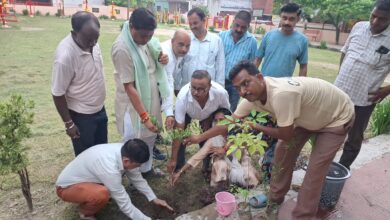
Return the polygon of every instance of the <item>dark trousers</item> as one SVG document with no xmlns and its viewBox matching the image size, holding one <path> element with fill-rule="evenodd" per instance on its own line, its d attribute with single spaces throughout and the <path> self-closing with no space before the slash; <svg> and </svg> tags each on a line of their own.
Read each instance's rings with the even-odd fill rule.
<svg viewBox="0 0 390 220">
<path fill-rule="evenodd" d="M 375 104 L 368 106 L 355 106 L 355 121 L 353 125 L 348 134 L 347 140 L 344 145 L 343 152 L 339 162 L 350 170 L 350 165 L 351 165 L 358 155 L 360 151 L 363 139 L 364 132 L 367 128 L 370 117 L 375 107 Z"/>
<path fill-rule="evenodd" d="M 240 96 L 236 88 L 233 86 L 231 81 L 229 80 L 225 80 L 225 88 L 227 91 L 229 95 L 229 102 L 231 106 L 230 109 L 233 113 L 236 109 L 240 98 Z"/>
<path fill-rule="evenodd" d="M 184 166 L 185 162 L 185 152 L 186 146 L 182 143 L 181 142 L 177 157 L 176 166 L 175 171 L 178 171 Z M 203 131 L 203 132 L 211 128 L 212 123 L 213 119 L 211 115 L 210 117 L 202 121 L 200 121 L 200 125 Z M 204 159 L 203 160 L 203 170 L 207 170 L 209 166 L 210 162 L 210 156 L 208 156 Z M 190 124 L 192 119 L 186 114 L 185 119 L 185 127 L 186 127 Z M 199 147 L 202 148 L 205 142 L 206 141 L 199 143 Z"/>
<path fill-rule="evenodd" d="M 107 143 L 107 124 L 108 120 L 104 106 L 99 112 L 92 114 L 86 114 L 78 113 L 74 111 L 70 110 L 70 115 L 73 121 L 78 128 L 80 133 L 80 138 L 72 139 L 73 146 L 74 150 L 76 156 L 82 152 L 90 147 L 95 145 Z"/>
</svg>

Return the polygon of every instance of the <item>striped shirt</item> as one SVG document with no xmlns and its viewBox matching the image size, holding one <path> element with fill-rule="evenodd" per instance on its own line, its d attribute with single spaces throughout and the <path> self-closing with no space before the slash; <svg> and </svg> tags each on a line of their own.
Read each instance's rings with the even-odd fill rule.
<svg viewBox="0 0 390 220">
<path fill-rule="evenodd" d="M 193 72 L 197 70 L 206 70 L 210 75 L 212 80 L 218 83 L 223 86 L 225 82 L 224 74 L 225 66 L 225 59 L 222 41 L 219 36 L 213 33 L 207 32 L 206 37 L 202 41 L 198 40 L 191 32 L 191 45 L 190 49 L 188 53 L 184 58 L 182 73 L 178 75 L 176 80 L 180 82 L 179 87 L 180 89 L 185 85 L 190 82 Z"/>
<path fill-rule="evenodd" d="M 247 32 L 245 33 L 237 43 L 234 42 L 232 34 L 232 30 L 220 32 L 219 36 L 222 40 L 224 46 L 225 58 L 225 79 L 229 79 L 229 73 L 232 68 L 239 62 L 243 60 L 250 60 L 252 61 L 255 57 L 256 52 L 257 48 L 257 42 L 253 35 Z"/>
<path fill-rule="evenodd" d="M 382 46 L 390 49 L 390 26 L 381 33 L 379 34 L 373 35 L 370 30 L 370 25 L 368 21 L 357 23 L 353 28 L 341 52 L 345 54 L 340 70 L 335 82 L 335 85 L 348 94 L 353 102 L 357 106 L 368 106 L 372 104 L 372 102 L 368 101 L 369 97 L 368 93 L 377 91 L 390 71 L 390 53 L 384 54 L 379 53 L 378 49 Z"/>
</svg>

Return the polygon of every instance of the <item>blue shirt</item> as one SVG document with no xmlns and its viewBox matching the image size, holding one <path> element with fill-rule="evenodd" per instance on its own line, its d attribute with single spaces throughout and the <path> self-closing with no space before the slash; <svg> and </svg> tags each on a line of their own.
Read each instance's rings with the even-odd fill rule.
<svg viewBox="0 0 390 220">
<path fill-rule="evenodd" d="M 265 35 L 257 52 L 256 57 L 263 58 L 262 63 L 261 71 L 264 76 L 279 77 L 292 77 L 296 64 L 296 59 L 301 64 L 307 64 L 308 60 L 308 40 L 302 33 L 295 31 L 290 35 L 284 35 L 278 28 L 269 32 Z"/>
<path fill-rule="evenodd" d="M 229 31 L 224 31 L 219 33 L 219 35 L 222 40 L 224 48 L 225 56 L 225 78 L 228 79 L 230 70 L 239 62 L 243 60 L 251 60 L 251 61 L 255 58 L 257 47 L 257 42 L 253 35 L 247 32 L 245 33 L 237 43 L 234 42 L 232 34 L 232 30 L 227 30 Z"/>
</svg>

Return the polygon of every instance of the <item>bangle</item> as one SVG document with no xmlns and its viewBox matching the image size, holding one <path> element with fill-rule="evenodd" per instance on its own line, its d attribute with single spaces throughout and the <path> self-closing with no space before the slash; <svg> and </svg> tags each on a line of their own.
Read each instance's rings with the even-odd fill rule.
<svg viewBox="0 0 390 220">
<path fill-rule="evenodd" d="M 68 130 L 72 129 L 75 125 L 74 123 L 69 127 L 65 129 Z"/>
<path fill-rule="evenodd" d="M 140 117 L 142 121 L 146 119 L 144 118 L 148 118 L 149 116 L 148 112 L 144 111 L 146 112 L 141 113 L 140 116 Z"/>
<path fill-rule="evenodd" d="M 65 124 L 66 125 L 73 122 L 72 119 L 63 123 Z"/>
<path fill-rule="evenodd" d="M 141 123 L 143 124 L 150 119 L 148 115 L 144 118 L 141 118 Z"/>
</svg>

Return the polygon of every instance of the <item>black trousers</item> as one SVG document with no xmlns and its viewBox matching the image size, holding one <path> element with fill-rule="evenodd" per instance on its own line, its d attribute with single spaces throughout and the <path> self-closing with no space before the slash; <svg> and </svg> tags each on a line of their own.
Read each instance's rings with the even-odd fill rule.
<svg viewBox="0 0 390 220">
<path fill-rule="evenodd" d="M 185 162 L 185 152 L 186 146 L 182 143 L 181 142 L 177 157 L 176 166 L 175 171 L 178 171 L 184 166 Z M 213 117 L 211 115 L 210 117 L 202 121 L 200 121 L 200 124 L 203 131 L 204 132 L 210 128 L 211 128 L 212 122 Z M 210 158 L 208 155 L 203 161 L 203 170 L 207 170 L 209 166 L 210 162 Z M 185 119 L 185 127 L 186 127 L 190 124 L 192 119 L 190 118 L 188 114 L 186 114 Z M 199 144 L 200 149 L 204 145 L 205 141 L 200 143 Z"/>
<path fill-rule="evenodd" d="M 104 106 L 99 112 L 92 114 L 86 114 L 78 113 L 74 111 L 70 110 L 70 115 L 73 121 L 78 128 L 80 133 L 80 138 L 72 139 L 73 146 L 74 150 L 76 156 L 85 150 L 94 145 L 103 144 L 107 143 L 107 128 L 108 120 Z"/>
<path fill-rule="evenodd" d="M 370 117 L 375 107 L 375 104 L 368 106 L 355 106 L 355 120 L 353 125 L 348 134 L 347 140 L 344 145 L 343 152 L 339 162 L 347 168 L 350 169 L 351 165 L 358 155 L 360 151 L 362 143 L 364 136 L 364 132 L 367 128 Z"/>
</svg>

